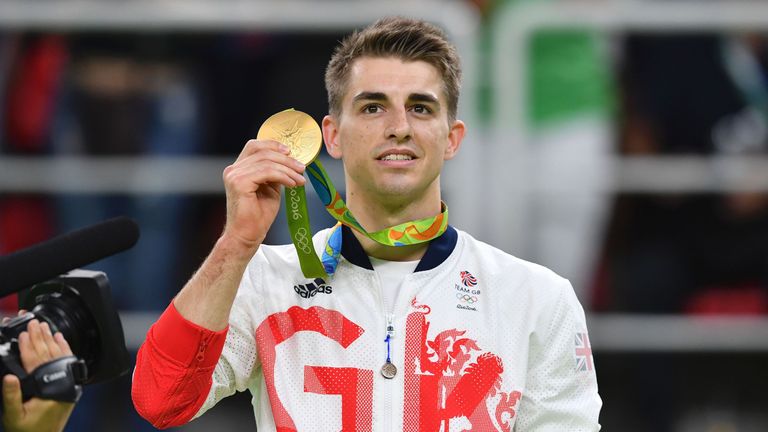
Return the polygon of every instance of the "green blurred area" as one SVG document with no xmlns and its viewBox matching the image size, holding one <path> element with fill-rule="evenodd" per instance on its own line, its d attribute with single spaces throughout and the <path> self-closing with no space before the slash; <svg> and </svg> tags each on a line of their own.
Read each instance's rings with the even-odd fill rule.
<svg viewBox="0 0 768 432">
<path fill-rule="evenodd" d="M 535 127 L 543 127 L 579 116 L 591 114 L 609 115 L 615 106 L 615 93 L 610 61 L 603 47 L 601 37 L 597 32 L 586 30 L 562 30 L 543 30 L 533 34 L 529 41 L 527 55 L 528 92 L 527 99 L 529 125 Z M 492 79 L 493 25 L 505 25 L 492 19 L 502 7 L 509 7 L 521 1 L 510 0 L 497 2 L 484 11 L 484 23 L 482 27 L 480 81 L 478 111 L 482 120 L 487 123 L 491 119 L 494 97 L 521 97 L 518 95 L 502 95 L 493 86 Z"/>
<path fill-rule="evenodd" d="M 557 31 L 537 34 L 532 38 L 529 55 L 529 88 L 531 92 L 529 120 L 536 126 L 587 113 L 606 114 L 613 105 L 614 95 L 607 63 L 598 50 L 598 43 L 596 35 L 581 31 Z"/>
</svg>

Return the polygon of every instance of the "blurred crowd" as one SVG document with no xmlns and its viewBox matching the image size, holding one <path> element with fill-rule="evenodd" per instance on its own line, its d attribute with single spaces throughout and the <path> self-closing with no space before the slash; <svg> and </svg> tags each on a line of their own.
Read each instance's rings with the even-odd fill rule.
<svg viewBox="0 0 768 432">
<path fill-rule="evenodd" d="M 174 156 L 195 155 L 236 157 L 246 140 L 255 136 L 262 120 L 292 104 L 320 119 L 326 110 L 323 74 L 328 54 L 340 35 L 192 34 L 85 34 L 6 34 L 0 36 L 0 155 L 37 157 L 76 156 Z M 107 273 L 118 308 L 123 311 L 162 311 L 202 260 L 223 227 L 223 194 L 151 194 L 25 193 L 0 191 L 0 254 L 6 254 L 60 234 L 124 214 L 137 220 L 141 230 L 140 242 L 131 250 L 86 266 Z M 130 377 L 123 377 L 120 390 L 89 388 L 70 422 L 70 430 L 92 430 L 95 412 L 111 407 L 114 415 L 103 417 L 106 422 L 127 415 L 121 407 L 130 407 L 128 384 Z M 130 410 L 130 430 L 153 430 Z M 17 308 L 15 295 L 0 299 L 5 314 L 12 314 Z M 319 205 L 315 210 L 317 223 L 328 223 Z M 98 182 L 88 172 L 66 173 Z M 281 232 L 273 234 L 272 242 L 285 242 Z"/>
<path fill-rule="evenodd" d="M 768 195 L 761 191 L 747 189 L 741 192 L 688 194 L 623 194 L 616 199 L 603 251 L 601 279 L 597 287 L 596 309 L 648 313 L 736 314 L 765 314 L 768 310 Z M 725 35 L 694 34 L 690 35 L 629 36 L 622 42 L 622 59 L 618 73 L 620 98 L 618 152 L 630 156 L 649 155 L 740 156 L 747 157 L 765 155 L 768 148 L 768 48 L 764 34 Z"/>
</svg>

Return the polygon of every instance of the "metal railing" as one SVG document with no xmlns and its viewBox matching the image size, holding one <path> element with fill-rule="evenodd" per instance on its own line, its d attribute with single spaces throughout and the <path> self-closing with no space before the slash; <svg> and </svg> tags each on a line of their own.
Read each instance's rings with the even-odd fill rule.
<svg viewBox="0 0 768 432">
<path fill-rule="evenodd" d="M 528 123 L 530 103 L 527 50 L 535 32 L 551 30 L 586 30 L 609 36 L 631 31 L 647 33 L 736 32 L 768 29 L 768 3 L 755 1 L 576 1 L 551 1 L 512 2 L 494 17 L 492 63 L 493 115 L 482 162 L 487 172 L 499 174 L 485 177 L 480 187 L 488 190 L 505 189 L 505 199 L 494 200 L 486 204 L 487 217 L 479 235 L 493 238 L 496 245 L 524 256 L 536 255 L 531 243 L 540 220 L 535 213 L 534 197 L 556 200 L 576 192 L 584 196 L 608 197 L 618 192 L 685 193 L 743 191 L 768 191 L 768 157 L 712 156 L 674 156 L 624 157 L 606 152 L 581 155 L 567 163 L 588 168 L 575 177 L 572 170 L 565 175 L 534 147 L 534 131 Z M 596 349 L 639 351 L 768 350 L 765 340 L 768 320 L 760 317 L 706 319 L 677 316 L 595 315 L 589 317 L 591 334 Z M 598 121 L 598 128 L 603 127 L 603 139 L 612 140 L 613 131 L 607 123 Z M 543 166 L 551 176 L 541 175 Z M 558 154 L 551 147 L 546 155 Z M 583 245 L 584 254 L 591 246 Z"/>
<path fill-rule="evenodd" d="M 76 31 L 184 32 L 249 31 L 276 32 L 346 32 L 366 25 L 384 16 L 399 15 L 420 18 L 435 23 L 444 29 L 458 49 L 463 65 L 463 92 L 458 115 L 472 124 L 477 91 L 476 50 L 480 23 L 478 12 L 463 1 L 393 1 L 387 2 L 330 0 L 326 1 L 176 0 L 135 0 L 116 2 L 97 0 L 5 0 L 0 3 L 0 31 Z M 204 193 L 221 190 L 209 180 L 195 180 L 190 183 L 173 181 L 164 170 L 169 169 L 175 174 L 179 165 L 190 163 L 203 169 L 207 178 L 213 178 L 212 172 L 227 165 L 220 158 L 152 158 L 118 159 L 81 157 L 69 159 L 48 158 L 36 159 L 16 159 L 0 156 L 0 192 L 54 192 L 58 190 L 78 188 L 86 193 L 112 192 L 119 193 Z M 443 177 L 444 189 L 453 191 L 458 195 L 471 194 L 472 190 L 459 172 L 449 171 Z M 62 187 L 46 180 L 46 172 L 56 170 L 66 175 Z M 141 172 L 146 178 L 124 183 L 126 173 Z M 73 164 L 86 170 L 63 172 L 59 169 Z M 475 146 L 468 145 L 466 153 L 477 151 Z M 172 180 L 164 184 L 155 180 L 162 178 Z M 105 186 L 92 184 L 96 178 Z M 42 179 L 33 179 L 39 173 Z M 220 170 L 215 178 L 220 179 Z"/>
<path fill-rule="evenodd" d="M 564 183 L 554 179 L 543 179 L 536 175 L 536 157 L 531 146 L 531 129 L 527 122 L 529 104 L 527 62 L 528 45 L 534 33 L 546 30 L 577 29 L 595 31 L 607 35 L 630 31 L 649 33 L 681 33 L 699 31 L 739 31 L 768 29 L 768 3 L 755 1 L 634 1 L 630 0 L 596 1 L 562 0 L 558 1 L 516 2 L 500 11 L 495 20 L 492 61 L 492 86 L 495 93 L 492 125 L 483 163 L 491 173 L 506 173 L 510 184 L 519 185 L 510 189 L 509 199 L 492 201 L 488 210 L 491 218 L 485 229 L 496 232 L 503 226 L 508 234 L 502 241 L 501 248 L 527 253 L 529 228 L 536 220 L 525 215 L 529 205 L 529 191 L 564 189 L 588 188 L 595 193 L 627 191 L 638 192 L 692 192 L 748 190 L 768 191 L 768 158 L 751 158 L 648 157 L 638 158 L 613 155 L 596 155 L 598 164 L 605 168 L 604 175 L 591 178 L 589 183 Z M 483 187 L 491 188 L 500 181 L 499 177 L 487 178 Z M 742 167 L 747 171 L 740 173 L 734 167 Z M 576 161 L 572 163 L 596 161 Z"/>
</svg>

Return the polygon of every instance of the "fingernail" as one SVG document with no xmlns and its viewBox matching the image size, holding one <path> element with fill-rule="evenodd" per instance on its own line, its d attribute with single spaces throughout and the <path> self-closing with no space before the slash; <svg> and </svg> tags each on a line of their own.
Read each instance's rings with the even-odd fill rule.
<svg viewBox="0 0 768 432">
<path fill-rule="evenodd" d="M 283 144 L 279 144 L 279 150 L 284 153 L 290 153 L 290 148 Z"/>
</svg>

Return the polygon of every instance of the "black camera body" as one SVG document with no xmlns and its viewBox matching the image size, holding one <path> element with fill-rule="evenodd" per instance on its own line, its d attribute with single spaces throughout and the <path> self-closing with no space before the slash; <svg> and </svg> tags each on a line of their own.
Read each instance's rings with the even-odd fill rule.
<svg viewBox="0 0 768 432">
<path fill-rule="evenodd" d="M 29 312 L 12 319 L 0 327 L 0 376 L 9 373 L 16 375 L 21 379 L 24 400 L 35 397 L 75 402 L 82 392 L 81 385 L 102 382 L 124 375 L 130 368 L 130 358 L 126 348 L 121 323 L 113 302 L 107 277 L 103 272 L 75 269 L 68 273 L 19 292 L 19 307 Z M 74 356 L 61 358 L 42 365 L 28 375 L 22 367 L 19 354 L 18 337 L 32 319 L 47 323 L 53 332 L 61 332 L 71 347 Z"/>
</svg>

